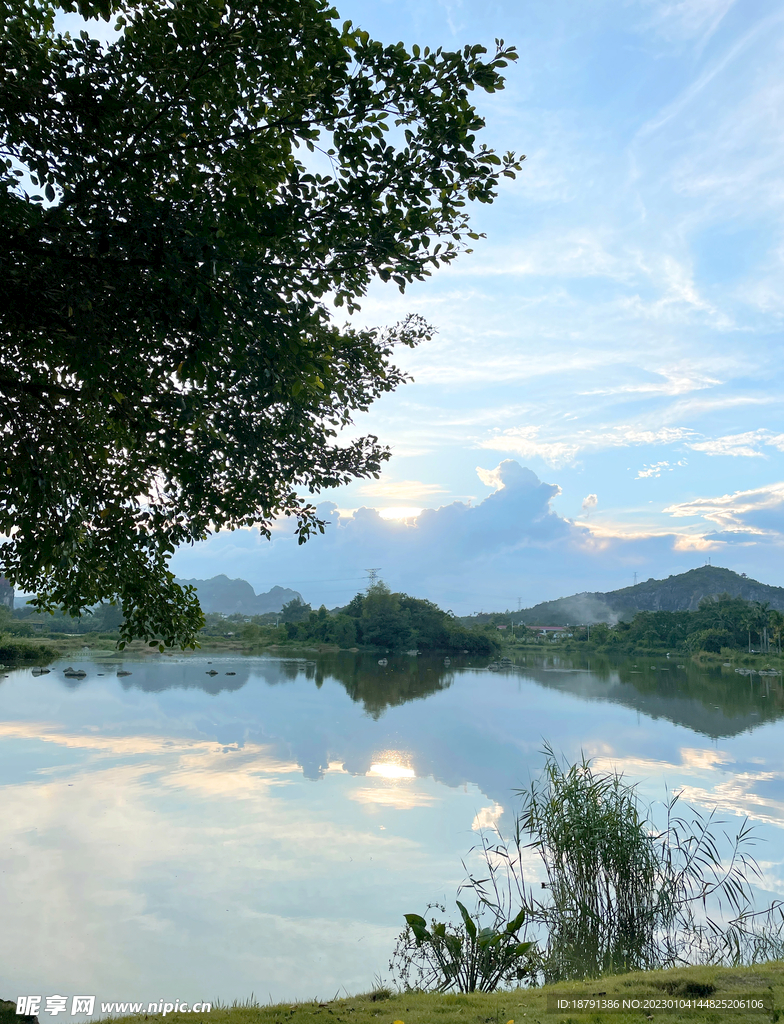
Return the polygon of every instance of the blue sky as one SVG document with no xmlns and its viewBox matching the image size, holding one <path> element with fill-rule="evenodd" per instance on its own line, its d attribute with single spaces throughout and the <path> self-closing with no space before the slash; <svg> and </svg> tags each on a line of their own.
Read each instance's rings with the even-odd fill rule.
<svg viewBox="0 0 784 1024">
<path fill-rule="evenodd" d="M 784 574 L 784 419 L 781 408 L 784 238 L 784 8 L 777 2 L 617 0 L 580 5 L 562 0 L 344 2 L 337 9 L 381 40 L 455 47 L 502 37 L 521 53 L 502 94 L 479 97 L 489 145 L 527 154 L 521 175 L 503 186 L 495 205 L 473 209 L 474 226 L 487 235 L 469 255 L 401 296 L 392 286 L 374 285 L 358 319 L 369 324 L 393 323 L 409 311 L 423 314 L 439 331 L 432 341 L 398 360 L 415 379 L 355 421 L 356 433 L 374 432 L 394 450 L 382 478 L 319 495 L 331 524 L 326 535 L 297 550 L 286 521 L 268 544 L 249 531 L 221 534 L 174 556 L 179 576 L 241 575 L 261 590 L 275 584 L 296 586 L 307 600 L 331 606 L 349 599 L 367 566 L 378 566 L 389 584 L 465 612 L 492 607 L 515 607 L 581 590 L 604 590 L 684 571 L 708 560 L 778 585 Z"/>
</svg>

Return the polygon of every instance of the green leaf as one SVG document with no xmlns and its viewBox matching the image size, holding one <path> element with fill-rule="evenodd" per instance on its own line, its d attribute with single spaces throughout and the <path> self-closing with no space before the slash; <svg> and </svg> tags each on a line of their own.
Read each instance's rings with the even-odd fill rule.
<svg viewBox="0 0 784 1024">
<path fill-rule="evenodd" d="M 477 937 L 477 929 L 475 924 L 470 915 L 465 907 L 460 901 L 456 901 L 457 906 L 459 909 L 467 932 L 471 939 L 475 941 Z"/>
<path fill-rule="evenodd" d="M 512 934 L 517 932 L 525 921 L 526 913 L 525 908 L 522 908 L 515 918 L 507 923 L 506 928 L 507 933 Z"/>
<path fill-rule="evenodd" d="M 493 928 L 485 927 L 480 930 L 477 937 L 477 942 L 480 948 L 486 948 L 494 943 L 497 938 L 500 938 Z"/>
<path fill-rule="evenodd" d="M 427 941 L 431 941 L 431 936 L 427 929 L 425 919 L 419 915 L 415 914 L 404 915 L 406 921 L 411 928 L 416 940 L 417 945 Z"/>
</svg>

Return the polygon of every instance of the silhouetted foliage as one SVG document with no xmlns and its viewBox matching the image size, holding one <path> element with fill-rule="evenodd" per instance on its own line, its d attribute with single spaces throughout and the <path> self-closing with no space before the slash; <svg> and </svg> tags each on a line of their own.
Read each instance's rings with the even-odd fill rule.
<svg viewBox="0 0 784 1024">
<path fill-rule="evenodd" d="M 345 608 L 331 616 L 323 606 L 318 612 L 311 612 L 306 621 L 286 623 L 289 639 L 338 645 L 342 647 L 363 646 L 393 651 L 410 650 L 456 652 L 484 655 L 493 654 L 500 646 L 497 638 L 490 633 L 466 629 L 450 614 L 429 601 L 391 592 L 383 583 L 377 583 L 364 594 L 358 593 Z"/>
<path fill-rule="evenodd" d="M 174 549 L 223 528 L 254 526 L 268 536 L 274 518 L 293 515 L 301 542 L 324 526 L 306 495 L 378 473 L 390 453 L 373 435 L 336 439 L 354 415 L 407 379 L 393 361 L 395 345 L 415 346 L 431 329 L 416 315 L 386 330 L 337 325 L 332 304 L 353 313 L 376 278 L 404 289 L 469 248 L 477 233 L 469 229 L 466 202 L 492 203 L 502 176 L 514 177 L 520 163 L 513 154 L 498 155 L 476 140 L 485 122 L 472 102 L 475 90 L 493 93 L 503 88 L 502 70 L 517 56 L 511 47 L 468 45 L 457 51 L 383 44 L 339 16 L 326 0 L 237 0 L 229 4 L 115 0 L 8 0 L 0 24 L 0 208 L 4 230 L 0 255 L 0 420 L 4 439 L 0 505 L 0 562 L 7 579 L 37 596 L 40 607 L 78 614 L 102 601 L 122 602 L 121 636 L 192 647 L 204 622 L 194 588 L 178 584 L 167 566 Z M 85 18 L 117 16 L 114 32 L 61 34 L 57 14 L 75 10 Z M 325 157 L 315 166 L 308 154 L 318 148 Z"/>
<path fill-rule="evenodd" d="M 600 626 L 591 627 L 595 632 L 594 641 L 631 648 L 659 648 L 677 650 L 719 652 L 724 648 L 770 650 L 770 641 L 781 641 L 781 626 L 778 622 L 779 613 L 770 611 L 765 605 L 724 594 L 717 597 L 703 599 L 696 611 L 670 611 L 638 612 L 630 622 L 621 621 L 612 629 Z M 601 639 L 596 635 L 602 630 Z"/>
</svg>

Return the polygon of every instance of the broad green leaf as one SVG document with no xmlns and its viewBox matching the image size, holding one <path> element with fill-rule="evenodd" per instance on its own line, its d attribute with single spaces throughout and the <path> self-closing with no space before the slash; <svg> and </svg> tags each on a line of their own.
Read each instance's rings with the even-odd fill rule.
<svg viewBox="0 0 784 1024">
<path fill-rule="evenodd" d="M 460 901 L 456 901 L 457 906 L 459 909 L 467 932 L 471 939 L 475 941 L 477 937 L 477 930 L 476 925 L 465 907 Z"/>
</svg>

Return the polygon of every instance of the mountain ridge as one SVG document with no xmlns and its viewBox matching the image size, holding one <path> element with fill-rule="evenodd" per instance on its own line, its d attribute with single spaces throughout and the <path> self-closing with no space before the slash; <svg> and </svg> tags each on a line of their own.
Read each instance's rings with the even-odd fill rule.
<svg viewBox="0 0 784 1024">
<path fill-rule="evenodd" d="M 178 578 L 174 581 L 181 585 L 190 585 L 195 587 L 202 610 L 206 613 L 239 614 L 250 616 L 279 612 L 285 604 L 294 599 L 302 600 L 301 595 L 292 589 L 275 586 L 268 591 L 257 595 L 254 589 L 245 579 L 231 579 L 223 573 L 207 580 Z"/>
<path fill-rule="evenodd" d="M 637 585 L 608 592 L 585 592 L 532 606 L 517 613 L 519 619 L 529 625 L 558 625 L 601 622 L 613 623 L 622 618 L 628 618 L 638 611 L 673 611 L 696 610 L 702 598 L 718 596 L 723 593 L 749 601 L 767 602 L 773 609 L 784 610 L 784 588 L 767 585 L 722 567 L 707 565 L 662 580 L 650 579 Z"/>
</svg>

